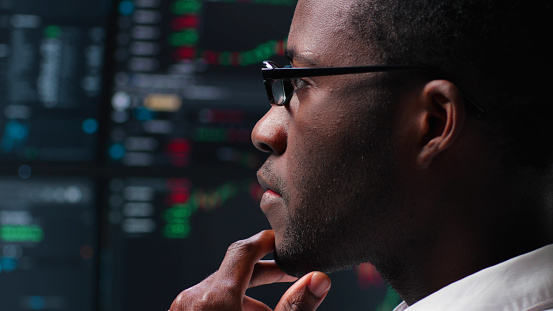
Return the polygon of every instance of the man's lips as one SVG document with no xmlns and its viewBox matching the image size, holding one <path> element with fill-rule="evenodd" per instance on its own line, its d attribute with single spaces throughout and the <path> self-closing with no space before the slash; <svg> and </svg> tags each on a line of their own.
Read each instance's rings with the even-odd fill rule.
<svg viewBox="0 0 553 311">
<path fill-rule="evenodd" d="M 273 183 L 274 179 L 266 178 L 274 175 L 267 172 L 270 171 L 261 169 L 257 174 L 258 181 L 262 188 L 266 190 L 263 194 L 260 203 L 260 207 L 267 218 L 271 227 L 279 232 L 284 228 L 284 221 L 286 213 L 286 203 L 282 195 L 281 189 L 277 187 L 278 183 Z"/>
<path fill-rule="evenodd" d="M 280 196 L 281 195 L 279 190 L 275 187 L 265 178 L 259 173 L 258 172 L 257 177 L 258 181 L 262 188 L 266 190 L 266 193 L 270 193 L 272 195 L 276 195 Z"/>
<path fill-rule="evenodd" d="M 282 197 L 280 193 L 260 172 L 258 172 L 257 176 L 260 185 L 266 190 L 263 194 L 260 203 L 260 207 L 264 214 L 265 214 L 274 230 L 275 215 L 278 215 L 282 207 Z"/>
</svg>

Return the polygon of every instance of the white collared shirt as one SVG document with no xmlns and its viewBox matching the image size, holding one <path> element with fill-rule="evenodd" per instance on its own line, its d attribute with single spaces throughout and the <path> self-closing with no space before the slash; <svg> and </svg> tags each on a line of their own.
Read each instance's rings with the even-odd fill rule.
<svg viewBox="0 0 553 311">
<path fill-rule="evenodd" d="M 526 311 L 553 310 L 553 244 L 516 257 L 468 276 L 441 289 L 410 306 L 403 302 L 393 310 L 395 311 L 427 311 L 436 310 L 459 311 Z"/>
</svg>

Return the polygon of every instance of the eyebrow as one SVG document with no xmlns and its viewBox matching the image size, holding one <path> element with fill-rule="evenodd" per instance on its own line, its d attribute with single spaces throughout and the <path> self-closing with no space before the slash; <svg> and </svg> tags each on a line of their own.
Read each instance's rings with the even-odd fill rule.
<svg viewBox="0 0 553 311">
<path fill-rule="evenodd" d="M 295 61 L 297 61 L 303 64 L 314 67 L 319 67 L 319 63 L 315 60 L 309 57 L 297 52 L 292 48 L 287 48 L 285 51 L 285 57 L 290 61 L 288 62 L 293 63 Z"/>
<path fill-rule="evenodd" d="M 292 49 L 290 49 L 286 48 L 284 55 L 291 63 L 293 61 L 296 55 L 296 52 Z"/>
</svg>

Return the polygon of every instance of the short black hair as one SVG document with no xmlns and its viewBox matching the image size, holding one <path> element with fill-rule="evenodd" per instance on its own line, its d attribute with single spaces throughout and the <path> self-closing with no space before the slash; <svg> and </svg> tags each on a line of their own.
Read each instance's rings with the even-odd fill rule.
<svg viewBox="0 0 553 311">
<path fill-rule="evenodd" d="M 375 48 L 383 64 L 423 64 L 439 68 L 447 73 L 462 88 L 487 109 L 484 119 L 493 130 L 488 137 L 503 152 L 504 160 L 517 165 L 538 167 L 550 166 L 553 153 L 553 97 L 551 63 L 552 54 L 551 0 L 357 0 L 351 14 L 350 26 L 354 33 Z"/>
</svg>

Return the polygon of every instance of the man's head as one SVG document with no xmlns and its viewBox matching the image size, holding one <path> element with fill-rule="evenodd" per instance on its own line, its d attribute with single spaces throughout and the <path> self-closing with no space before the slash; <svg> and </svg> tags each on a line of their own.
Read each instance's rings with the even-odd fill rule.
<svg viewBox="0 0 553 311">
<path fill-rule="evenodd" d="M 478 55 L 489 59 L 506 47 L 488 43 L 486 38 L 470 41 L 473 28 L 451 31 L 465 26 L 472 16 L 469 8 L 483 1 L 388 1 L 362 1 L 300 0 L 291 26 L 288 49 L 293 67 L 328 67 L 397 64 L 422 64 L 438 67 L 454 79 L 435 80 L 424 74 L 404 72 L 392 73 L 371 73 L 307 78 L 296 81 L 296 92 L 289 105 L 273 107 L 255 127 L 252 137 L 257 148 L 272 153 L 258 174 L 263 187 L 274 190 L 264 194 L 261 205 L 275 231 L 277 263 L 288 273 L 302 274 L 312 270 L 334 270 L 369 261 L 382 270 L 401 267 L 398 263 L 418 251 L 433 251 L 427 241 L 447 238 L 431 236 L 453 225 L 464 234 L 465 223 L 453 223 L 454 218 L 486 217 L 494 212 L 480 212 L 480 204 L 463 209 L 457 207 L 475 201 L 486 204 L 497 200 L 498 188 L 487 196 L 508 163 L 529 164 L 518 156 L 502 159 L 516 146 L 505 126 L 496 126 L 512 119 L 513 112 L 501 112 L 502 97 L 496 97 L 510 82 L 506 79 L 498 80 L 473 62 L 468 52 L 484 48 Z M 478 120 L 470 115 L 465 107 L 459 86 L 482 102 L 490 114 L 495 113 L 501 117 Z M 488 36 L 501 33 L 490 28 Z M 460 45 L 450 46 L 464 35 Z M 500 102 L 491 102 L 490 98 L 500 98 Z M 548 113 L 552 107 L 541 105 Z M 535 93 L 521 92 L 526 97 Z M 506 2 L 495 1 L 499 7 Z M 482 18 L 493 14 L 478 14 Z M 502 177 L 513 177 L 507 173 Z"/>
<path fill-rule="evenodd" d="M 550 119 L 553 109 L 548 92 L 552 80 L 546 73 L 551 67 L 551 1 L 545 0 L 522 1 L 518 0 L 458 0 L 452 1 L 432 0 L 403 1 L 399 0 L 356 0 L 349 21 L 351 27 L 356 34 L 375 49 L 381 63 L 410 63 L 430 65 L 446 72 L 457 84 L 483 104 L 488 109 L 484 121 L 490 124 L 490 143 L 503 150 L 503 160 L 515 165 L 534 166 L 538 164 L 549 165 L 552 145 L 545 142 L 552 131 Z"/>
</svg>

